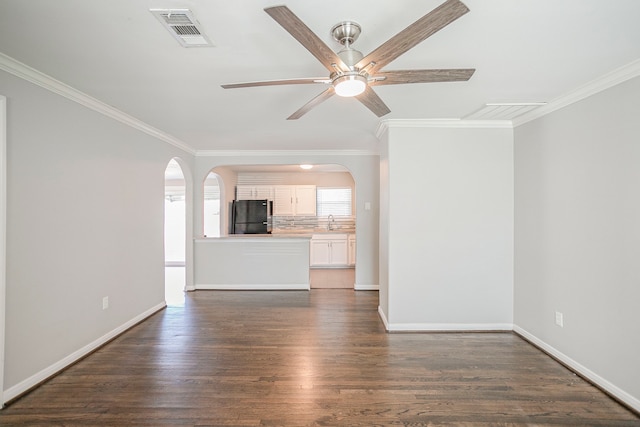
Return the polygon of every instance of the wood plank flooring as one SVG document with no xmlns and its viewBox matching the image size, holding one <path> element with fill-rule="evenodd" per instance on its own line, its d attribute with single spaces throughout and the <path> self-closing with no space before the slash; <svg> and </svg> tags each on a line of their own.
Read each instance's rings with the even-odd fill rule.
<svg viewBox="0 0 640 427">
<path fill-rule="evenodd" d="M 581 426 L 640 426 L 639 418 L 512 333 L 386 334 L 377 314 L 378 292 L 315 288 L 309 292 L 264 292 L 198 291 L 187 294 L 185 306 L 166 308 L 0 412 L 0 425 L 126 426 L 131 425 L 254 426 Z"/>
</svg>

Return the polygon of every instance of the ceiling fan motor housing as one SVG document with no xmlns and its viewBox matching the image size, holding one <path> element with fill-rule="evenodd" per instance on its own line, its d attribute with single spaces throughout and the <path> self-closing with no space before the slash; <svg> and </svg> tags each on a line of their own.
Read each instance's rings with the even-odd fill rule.
<svg viewBox="0 0 640 427">
<path fill-rule="evenodd" d="M 357 23 L 353 21 L 343 21 L 333 26 L 331 30 L 331 34 L 333 38 L 346 47 L 337 53 L 340 58 L 349 68 L 352 72 L 354 70 L 354 66 L 363 58 L 363 54 L 359 51 L 351 48 L 350 45 L 356 41 L 361 33 L 361 26 Z"/>
<path fill-rule="evenodd" d="M 336 53 L 344 63 L 352 70 L 354 70 L 354 66 L 363 58 L 363 54 L 359 51 L 351 48 L 346 48 Z"/>
</svg>

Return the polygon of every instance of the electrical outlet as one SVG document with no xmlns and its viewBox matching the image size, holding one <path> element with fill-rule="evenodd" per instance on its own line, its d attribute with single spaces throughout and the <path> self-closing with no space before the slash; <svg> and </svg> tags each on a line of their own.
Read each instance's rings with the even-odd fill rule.
<svg viewBox="0 0 640 427">
<path fill-rule="evenodd" d="M 560 312 L 556 311 L 555 314 L 555 324 L 560 327 L 563 327 L 563 314 Z"/>
<path fill-rule="evenodd" d="M 102 306 L 103 310 L 106 310 L 109 306 L 109 300 L 108 296 L 104 297 L 103 296 L 102 302 Z"/>
</svg>

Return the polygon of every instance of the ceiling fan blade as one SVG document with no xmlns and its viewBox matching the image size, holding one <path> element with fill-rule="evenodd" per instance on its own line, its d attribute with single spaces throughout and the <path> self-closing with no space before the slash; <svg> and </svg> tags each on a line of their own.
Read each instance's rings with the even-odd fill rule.
<svg viewBox="0 0 640 427">
<path fill-rule="evenodd" d="M 265 8 L 264 10 L 324 65 L 328 70 L 332 72 L 336 71 L 334 64 L 343 70 L 348 70 L 348 68 L 333 50 L 332 50 L 289 9 L 285 6 L 276 6 Z"/>
<path fill-rule="evenodd" d="M 373 86 L 378 85 L 390 85 L 397 84 L 420 83 L 441 82 L 468 81 L 474 73 L 476 69 L 427 69 L 425 70 L 403 70 L 379 72 L 372 76 L 373 80 L 369 84 Z"/>
<path fill-rule="evenodd" d="M 379 117 L 383 116 L 387 114 L 391 111 L 377 94 L 368 85 L 366 89 L 362 94 L 356 96 L 357 99 Z"/>
<path fill-rule="evenodd" d="M 359 61 L 356 67 L 360 69 L 374 62 L 375 69 L 380 69 L 395 59 L 432 35 L 469 11 L 469 9 L 460 0 L 448 0 L 397 34 Z"/>
<path fill-rule="evenodd" d="M 220 86 L 225 89 L 236 88 L 244 88 L 249 87 L 268 86 L 285 85 L 308 84 L 328 84 L 332 82 L 323 77 L 319 77 L 315 78 L 309 78 L 287 79 L 267 81 L 246 82 L 240 83 L 224 84 Z"/>
<path fill-rule="evenodd" d="M 311 100 L 286 119 L 289 120 L 296 120 L 321 103 L 333 96 L 335 92 L 332 86 Z"/>
</svg>

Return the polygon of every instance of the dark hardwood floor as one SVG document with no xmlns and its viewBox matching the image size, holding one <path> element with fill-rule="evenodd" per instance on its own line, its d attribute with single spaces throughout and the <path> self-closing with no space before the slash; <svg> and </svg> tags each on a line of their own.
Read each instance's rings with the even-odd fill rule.
<svg viewBox="0 0 640 427">
<path fill-rule="evenodd" d="M 378 292 L 328 289 L 313 290 L 309 292 L 251 292 L 199 291 L 187 294 L 185 306 L 163 310 L 0 412 L 0 425 L 70 425 L 123 426 L 132 425 L 263 426 L 379 426 L 388 425 L 421 426 L 640 426 L 640 419 L 513 333 L 386 334 L 377 314 Z"/>
</svg>

